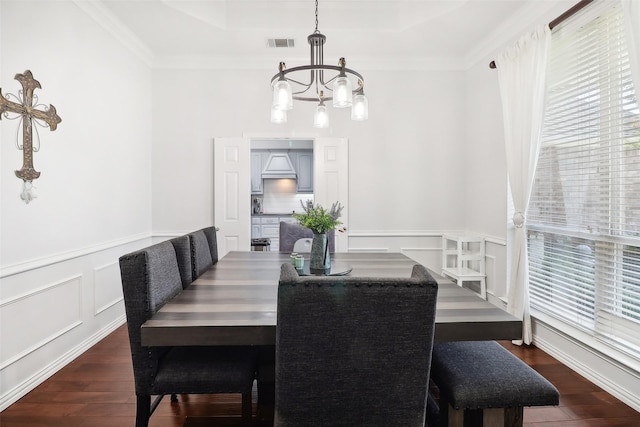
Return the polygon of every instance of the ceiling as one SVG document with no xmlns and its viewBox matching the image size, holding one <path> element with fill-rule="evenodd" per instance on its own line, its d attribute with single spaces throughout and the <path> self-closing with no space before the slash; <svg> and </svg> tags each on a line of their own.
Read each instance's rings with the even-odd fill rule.
<svg viewBox="0 0 640 427">
<path fill-rule="evenodd" d="M 101 0 L 101 10 L 145 50 L 155 64 L 191 60 L 244 63 L 252 66 L 272 68 L 275 73 L 279 60 L 286 60 L 289 66 L 300 65 L 309 61 L 309 48 L 306 37 L 315 30 L 315 2 L 311 0 Z M 328 37 L 325 46 L 325 63 L 336 64 L 339 57 L 344 56 L 351 67 L 358 68 L 358 64 L 408 64 L 427 61 L 463 61 L 490 42 L 497 32 L 514 22 L 524 20 L 534 8 L 538 10 L 565 2 L 567 8 L 577 1 L 521 0 L 319 0 L 318 29 Z M 266 45 L 269 38 L 285 38 L 294 40 L 295 47 L 271 48 Z"/>
</svg>

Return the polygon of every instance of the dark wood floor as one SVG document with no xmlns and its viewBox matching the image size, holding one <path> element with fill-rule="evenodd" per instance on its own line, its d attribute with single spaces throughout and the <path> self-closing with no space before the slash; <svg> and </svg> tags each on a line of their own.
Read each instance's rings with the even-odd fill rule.
<svg viewBox="0 0 640 427">
<path fill-rule="evenodd" d="M 126 329 L 124 325 L 107 337 L 13 405 L 0 414 L 0 427 L 70 427 L 106 427 L 135 426 L 135 401 L 130 354 Z M 533 347 L 518 347 L 504 341 L 503 345 L 543 375 L 559 389 L 561 395 L 559 407 L 524 408 L 524 425 L 530 427 L 621 426 L 640 427 L 640 414 L 580 376 L 540 350 Z M 173 404 L 166 397 L 151 418 L 150 427 L 170 427 L 240 426 L 240 395 L 219 395 L 203 396 L 179 396 L 179 403 Z"/>
</svg>

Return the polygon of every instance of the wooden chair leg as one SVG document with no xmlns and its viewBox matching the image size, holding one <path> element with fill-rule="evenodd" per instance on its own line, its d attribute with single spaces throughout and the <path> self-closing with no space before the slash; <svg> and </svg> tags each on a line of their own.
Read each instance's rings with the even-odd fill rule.
<svg viewBox="0 0 640 427">
<path fill-rule="evenodd" d="M 448 405 L 446 416 L 447 427 L 464 427 L 464 409 L 457 410 L 452 407 Z"/>
<path fill-rule="evenodd" d="M 252 392 L 250 391 L 248 392 L 242 393 L 242 424 L 246 427 L 250 427 L 252 423 Z"/>
<path fill-rule="evenodd" d="M 149 420 L 151 413 L 151 396 L 147 395 L 136 395 L 136 427 L 148 427 Z"/>
<path fill-rule="evenodd" d="M 488 408 L 483 410 L 483 426 L 506 426 L 505 421 L 505 408 Z"/>
<path fill-rule="evenodd" d="M 505 426 L 514 427 L 523 427 L 523 407 L 514 407 L 512 408 L 505 408 L 504 412 Z"/>
</svg>

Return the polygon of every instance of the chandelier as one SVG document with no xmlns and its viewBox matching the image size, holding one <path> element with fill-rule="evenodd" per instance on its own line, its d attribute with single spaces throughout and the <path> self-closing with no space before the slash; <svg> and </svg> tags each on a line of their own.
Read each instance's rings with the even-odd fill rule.
<svg viewBox="0 0 640 427">
<path fill-rule="evenodd" d="M 315 0 L 315 30 L 307 39 L 311 49 L 310 64 L 287 69 L 284 62 L 280 62 L 279 71 L 271 80 L 273 91 L 273 101 L 271 111 L 271 123 L 287 123 L 287 111 L 293 108 L 293 100 L 314 102 L 318 103 L 314 113 L 314 127 L 325 128 L 329 126 L 329 118 L 325 102 L 332 101 L 333 108 L 344 108 L 351 107 L 351 119 L 358 121 L 368 120 L 368 101 L 364 93 L 364 79 L 360 73 L 346 67 L 346 62 L 345 58 L 340 58 L 337 65 L 325 65 L 323 57 L 323 46 L 327 37 L 318 31 L 318 0 Z M 305 72 L 308 72 L 307 80 L 303 81 Z M 354 90 L 352 80 L 357 83 Z"/>
</svg>

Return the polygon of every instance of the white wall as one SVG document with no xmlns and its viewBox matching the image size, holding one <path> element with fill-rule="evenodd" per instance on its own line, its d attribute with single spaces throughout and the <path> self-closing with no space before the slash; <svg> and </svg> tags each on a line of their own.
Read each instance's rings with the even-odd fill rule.
<svg viewBox="0 0 640 427">
<path fill-rule="evenodd" d="M 269 123 L 270 87 L 270 71 L 161 69 L 154 72 L 153 234 L 168 234 L 210 225 L 213 219 L 212 139 L 217 136 L 327 135 L 349 138 L 349 201 L 350 216 L 349 223 L 353 233 L 370 231 L 459 229 L 465 226 L 464 197 L 464 127 L 459 124 L 464 97 L 464 73 L 453 71 L 381 71 L 361 70 L 372 90 L 367 91 L 370 108 L 368 122 L 351 122 L 349 111 L 330 108 L 331 128 L 319 131 L 312 127 L 312 103 L 296 104 L 285 126 Z"/>
<path fill-rule="evenodd" d="M 507 177 L 503 130 L 501 102 L 496 71 L 488 67 L 489 60 L 482 60 L 467 71 L 465 83 L 466 91 L 465 126 L 465 161 L 464 166 L 467 172 L 465 186 L 465 228 L 486 236 L 486 254 L 487 290 L 491 300 L 495 302 L 506 296 L 506 266 L 505 261 L 506 239 L 506 215 Z"/>
<path fill-rule="evenodd" d="M 119 256 L 149 241 L 151 226 L 151 72 L 149 67 L 121 43 L 117 41 L 75 4 L 69 1 L 4 1 L 0 3 L 1 12 L 0 33 L 0 85 L 3 92 L 16 94 L 21 87 L 13 75 L 30 69 L 43 88 L 36 90 L 40 103 L 53 104 L 62 120 L 55 132 L 40 128 L 41 150 L 34 154 L 34 166 L 42 175 L 34 182 L 39 197 L 27 205 L 19 199 L 22 182 L 13 173 L 22 166 L 22 152 L 15 149 L 18 121 L 2 119 L 0 123 L 1 204 L 0 209 L 0 339 L 0 410 L 124 321 L 124 314 L 118 264 Z"/>
<path fill-rule="evenodd" d="M 41 150 L 34 154 L 34 167 L 43 174 L 34 182 L 39 197 L 27 206 L 19 197 L 22 183 L 13 173 L 22 166 L 22 152 L 15 149 L 15 138 L 18 122 L 4 119 L 1 123 L 2 141 L 0 148 L 2 155 L 2 235 L 1 246 L 3 267 L 111 241 L 150 231 L 151 195 L 149 191 L 151 179 L 151 73 L 148 67 L 102 29 L 73 3 L 64 1 L 24 2 L 2 0 L 2 92 L 17 93 L 21 86 L 13 78 L 15 74 L 30 69 L 43 88 L 35 91 L 41 103 L 54 104 L 62 120 L 55 132 L 40 128 Z"/>
</svg>

